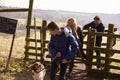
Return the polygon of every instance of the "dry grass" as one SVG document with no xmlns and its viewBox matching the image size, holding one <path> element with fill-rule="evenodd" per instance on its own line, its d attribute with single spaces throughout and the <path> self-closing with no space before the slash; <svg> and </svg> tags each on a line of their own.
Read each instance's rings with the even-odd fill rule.
<svg viewBox="0 0 120 80">
<path fill-rule="evenodd" d="M 25 40 L 25 36 L 23 37 L 19 37 L 15 38 L 15 40 L 13 48 L 12 56 L 9 67 L 9 71 L 5 74 L 1 72 L 5 67 L 6 66 L 7 58 L 9 54 L 9 50 L 11 45 L 12 37 L 11 35 L 4 34 L 4 36 L 0 36 L 0 80 L 30 80 L 30 69 L 25 66 L 28 66 L 29 64 L 29 62 L 26 64 L 23 63 L 24 53 Z M 120 50 L 120 41 L 117 41 L 116 46 L 115 44 L 114 49 Z M 116 54 L 112 57 L 115 58 L 119 59 L 120 58 L 120 54 Z M 20 21 L 22 24 L 26 24 L 26 21 L 21 19 L 20 20 Z M 93 79 L 91 79 L 89 78 L 84 80 L 97 80 L 92 78 Z M 47 40 L 49 40 L 50 36 L 47 36 Z M 119 63 L 113 63 L 116 65 L 120 65 Z M 76 70 L 78 71 L 79 71 L 78 73 L 80 74 L 81 75 L 79 69 Z M 79 75 L 79 79 L 77 80 L 82 80 L 82 77 L 81 79 Z M 19 34 L 17 30 L 17 32 L 17 37 Z M 62 25 L 62 23 L 59 23 L 59 25 Z M 74 74 L 75 73 L 77 73 L 75 70 Z M 49 33 L 46 34 L 49 35 Z M 103 41 L 106 42 L 106 40 Z M 32 35 L 34 38 L 33 34 Z M 83 68 L 81 67 L 82 70 Z M 76 80 L 78 79 L 73 79 Z M 107 80 L 109 80 L 108 78 Z"/>
<path fill-rule="evenodd" d="M 15 38 L 15 40 L 13 48 L 12 56 L 9 68 L 7 69 L 9 70 L 6 74 L 2 73 L 0 73 L 0 79 L 1 80 L 30 80 L 31 70 L 28 68 L 25 67 L 29 65 L 29 61 L 26 66 L 23 62 L 24 53 L 25 37 L 18 37 L 20 38 Z M 10 47 L 12 39 L 12 36 L 9 36 L 9 38 L 0 37 L 0 45 L 1 43 L 0 48 L 0 60 L 1 58 L 0 65 L 0 72 L 5 68 L 6 63 L 9 52 Z M 120 43 L 118 40 L 117 43 L 114 47 L 115 49 L 119 50 Z M 115 54 L 113 57 L 114 58 L 115 58 L 119 59 L 120 55 Z M 114 63 L 114 65 L 118 65 L 116 66 L 120 65 L 119 63 Z M 90 78 L 85 80 L 95 79 L 90 77 L 88 77 Z M 113 72 L 116 70 L 110 70 Z M 82 77 L 78 78 L 81 79 L 82 79 Z M 80 68 L 82 69 L 86 68 L 84 67 L 85 68 Z M 117 70 L 116 72 L 118 72 Z M 76 71 L 75 73 L 77 73 Z M 75 80 L 77 80 L 76 78 Z"/>
</svg>

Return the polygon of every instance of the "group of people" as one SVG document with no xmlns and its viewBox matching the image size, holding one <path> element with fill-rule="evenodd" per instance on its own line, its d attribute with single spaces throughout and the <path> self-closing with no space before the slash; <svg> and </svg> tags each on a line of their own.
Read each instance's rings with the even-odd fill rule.
<svg viewBox="0 0 120 80">
<path fill-rule="evenodd" d="M 74 60 L 75 56 L 81 54 L 82 56 L 82 58 L 87 59 L 87 57 L 90 57 L 85 55 L 87 54 L 84 53 L 82 46 L 83 48 L 83 35 L 81 27 L 78 26 L 75 19 L 74 18 L 70 18 L 70 20 L 69 18 L 65 27 L 61 27 L 61 28 L 54 22 L 53 21 L 48 24 L 47 29 L 50 32 L 51 36 L 48 48 L 49 48 L 51 56 L 51 62 L 52 60 L 51 65 L 52 63 L 51 68 L 50 79 L 52 80 L 56 80 L 56 77 L 55 76 L 57 72 L 59 65 L 60 67 L 60 71 L 59 80 L 66 80 L 65 78 L 66 76 L 70 76 L 71 73 L 74 65 Z M 95 20 L 88 24 L 87 23 L 84 27 L 83 25 L 83 29 L 88 29 L 90 27 L 95 29 L 99 32 L 104 32 L 104 26 L 101 21 L 99 17 L 97 16 L 95 16 L 94 19 Z M 102 38 L 101 36 L 96 36 L 96 46 L 101 46 Z M 100 51 L 96 51 L 96 55 L 99 56 L 100 56 Z M 67 74 L 66 71 L 66 70 L 69 65 L 69 69 Z M 98 58 L 97 61 L 98 62 L 100 63 L 100 61 Z M 99 66 L 98 67 L 99 69 Z"/>
</svg>

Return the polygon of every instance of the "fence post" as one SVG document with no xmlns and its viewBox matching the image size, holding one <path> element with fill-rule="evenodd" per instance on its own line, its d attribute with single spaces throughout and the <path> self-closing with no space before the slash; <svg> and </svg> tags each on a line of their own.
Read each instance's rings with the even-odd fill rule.
<svg viewBox="0 0 120 80">
<path fill-rule="evenodd" d="M 90 69 L 92 69 L 92 65 L 93 53 L 93 51 L 94 53 L 93 48 L 95 44 L 95 30 L 93 29 L 94 30 L 88 29 L 88 33 L 87 44 L 87 49 L 86 54 L 88 58 L 86 64 L 86 68 L 89 72 Z"/>
<path fill-rule="evenodd" d="M 33 4 L 34 0 L 30 0 L 29 3 L 29 5 L 28 16 L 26 30 L 27 28 L 26 32 L 27 30 L 26 35 L 26 47 L 25 48 L 26 50 L 24 54 L 25 54 L 25 58 L 23 59 L 27 60 L 29 56 L 28 53 L 29 48 L 28 50 L 29 43 L 30 44 L 28 39 L 30 36 L 30 27 L 29 26 L 31 25 L 32 17 Z"/>
<path fill-rule="evenodd" d="M 45 49 L 45 45 L 46 35 L 46 31 L 47 21 L 43 20 L 42 23 L 41 34 L 42 32 L 41 37 L 41 58 L 42 60 L 45 52 L 44 47 Z"/>
<path fill-rule="evenodd" d="M 110 68 L 109 67 L 110 63 L 111 63 L 109 59 L 111 54 L 112 53 L 108 50 L 111 49 L 113 44 L 113 40 L 112 36 L 108 36 L 107 39 L 107 44 L 106 49 L 107 47 L 107 52 L 105 56 L 105 66 L 104 71 L 107 72 L 108 72 Z M 108 29 L 108 35 L 112 34 L 113 32 L 114 34 L 114 24 L 109 24 Z"/>
</svg>

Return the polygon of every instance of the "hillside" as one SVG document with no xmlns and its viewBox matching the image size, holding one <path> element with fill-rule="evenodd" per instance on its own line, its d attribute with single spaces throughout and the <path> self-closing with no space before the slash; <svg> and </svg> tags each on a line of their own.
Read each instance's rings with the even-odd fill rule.
<svg viewBox="0 0 120 80">
<path fill-rule="evenodd" d="M 109 23 L 115 24 L 115 27 L 118 28 L 119 32 L 120 30 L 120 22 L 119 24 L 120 18 L 120 14 L 107 14 L 95 13 L 91 13 L 77 12 L 62 11 L 50 10 L 44 10 L 36 9 L 34 10 L 33 11 L 33 17 L 40 18 L 43 20 L 55 21 L 59 22 L 63 22 L 65 23 L 69 17 L 70 19 L 71 17 L 76 18 L 76 19 L 78 23 L 78 24 L 82 25 L 86 25 L 85 24 L 92 21 L 94 16 L 98 15 L 99 16 L 100 16 L 102 21 L 107 28 Z M 22 12 L 16 13 L 18 12 L 14 13 L 13 12 L 11 13 L 7 13 L 3 12 L 5 13 L 0 13 L 0 16 L 2 16 L 16 18 L 22 18 L 26 19 L 27 15 L 27 14 L 26 12 Z"/>
</svg>

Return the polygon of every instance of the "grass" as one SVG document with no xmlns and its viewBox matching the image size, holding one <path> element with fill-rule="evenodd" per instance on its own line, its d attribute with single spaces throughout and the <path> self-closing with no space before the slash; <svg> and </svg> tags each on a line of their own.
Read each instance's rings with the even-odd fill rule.
<svg viewBox="0 0 120 80">
<path fill-rule="evenodd" d="M 23 37 L 19 37 L 15 38 L 15 40 L 13 48 L 12 55 L 9 66 L 8 67 L 8 72 L 6 74 L 2 73 L 2 70 L 5 69 L 6 64 L 8 55 L 9 55 L 9 51 L 11 44 L 12 38 L 13 37 L 6 34 L 5 33 L 3 37 L 0 36 L 0 80 L 28 80 L 27 78 L 29 77 L 30 79 L 30 70 L 31 72 L 30 68 L 26 67 L 30 65 L 30 64 L 28 61 L 25 65 L 23 60 L 24 56 L 24 51 L 25 41 L 25 37 L 21 36 Z M 120 44 L 118 41 L 117 44 L 114 48 L 118 50 L 120 49 L 120 47 L 119 49 Z M 119 59 L 120 55 L 118 55 L 120 54 L 116 55 L 113 57 Z M 115 65 L 120 66 L 120 63 L 116 63 L 116 62 L 112 65 Z M 47 40 L 49 40 L 50 36 L 47 36 Z M 75 64 L 75 66 L 78 66 L 78 64 Z M 39 34 L 36 35 L 40 36 Z M 49 35 L 49 33 L 46 34 Z M 101 62 L 104 63 L 104 61 Z M 21 22 L 22 24 L 22 19 Z M 19 35 L 18 33 L 17 36 Z M 24 22 L 23 24 L 25 24 Z"/>
<path fill-rule="evenodd" d="M 25 64 L 23 60 L 23 57 L 19 58 L 15 57 L 16 56 L 12 57 L 11 58 L 7 71 L 7 73 L 5 73 L 3 72 L 6 66 L 7 58 L 8 57 L 1 57 L 0 55 L 0 57 L 2 60 L 0 62 L 0 80 L 26 80 L 26 76 L 30 76 L 31 70 L 31 69 L 27 67 L 30 65 L 30 62 L 28 62 Z"/>
</svg>

